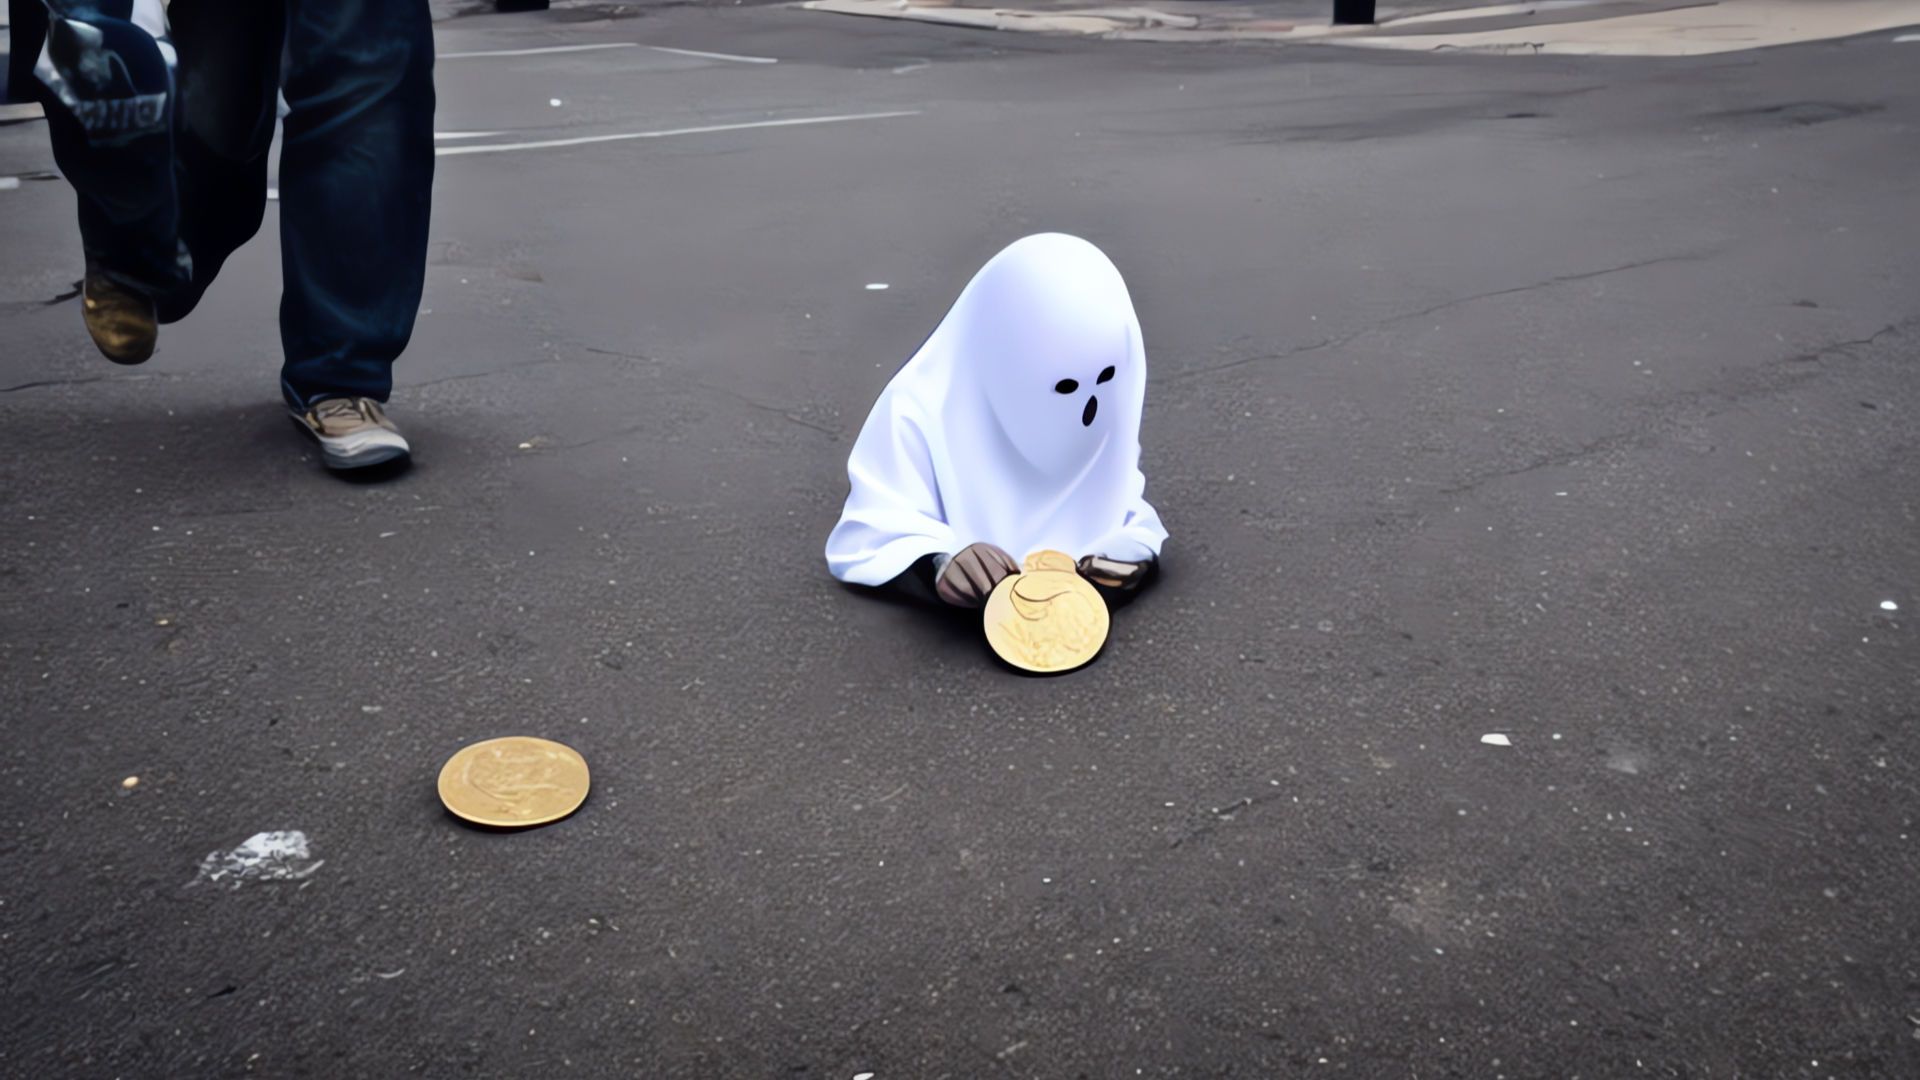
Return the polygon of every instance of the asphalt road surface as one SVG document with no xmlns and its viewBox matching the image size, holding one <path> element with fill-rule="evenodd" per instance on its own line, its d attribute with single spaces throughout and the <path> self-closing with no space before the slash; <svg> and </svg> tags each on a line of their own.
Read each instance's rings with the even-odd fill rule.
<svg viewBox="0 0 1920 1080">
<path fill-rule="evenodd" d="M 276 404 L 277 215 L 145 368 L 116 369 L 92 352 L 70 298 L 81 254 L 38 122 L 1 130 L 0 261 L 0 1074 L 9 1077 L 679 1077 L 924 1080 L 1006 1077 L 1911 1077 L 1920 1074 L 1920 466 L 1919 46 L 1889 36 L 1665 62 L 1153 46 L 992 34 L 750 6 L 456 17 L 439 24 L 439 127 L 440 157 L 427 298 L 392 407 L 418 448 L 412 471 L 371 484 L 329 477 Z M 991 252 L 1042 229 L 1088 236 L 1127 274 L 1149 342 L 1144 469 L 1172 536 L 1156 589 L 1118 614 L 1105 655 L 1069 677 L 1028 680 L 993 663 L 976 626 L 836 586 L 820 553 L 845 493 L 845 455 L 874 395 Z M 578 816 L 531 833 L 478 833 L 440 810 L 432 781 L 458 746 L 508 732 L 561 738 L 588 756 L 596 787 Z M 261 833 L 284 860 L 220 859 Z M 510 56 L 451 55 L 576 45 L 624 47 Z"/>
</svg>

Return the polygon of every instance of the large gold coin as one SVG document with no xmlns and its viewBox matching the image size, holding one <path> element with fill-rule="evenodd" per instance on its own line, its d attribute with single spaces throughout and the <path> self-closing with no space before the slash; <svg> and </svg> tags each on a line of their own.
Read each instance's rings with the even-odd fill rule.
<svg viewBox="0 0 1920 1080">
<path fill-rule="evenodd" d="M 1024 561 L 1023 570 L 1030 573 L 1046 570 L 1073 573 L 1077 573 L 1077 564 L 1071 555 L 1049 549 L 1030 554 Z"/>
<path fill-rule="evenodd" d="M 996 586 L 985 606 L 984 625 L 989 644 L 998 656 L 1019 669 L 1039 673 L 1055 673 L 1073 670 L 1092 660 L 1104 645 L 1111 625 L 1106 603 L 1093 586 L 1071 570 L 1067 569 L 1041 569 L 1006 577 Z M 1027 561 L 1030 567 L 1041 557 L 1059 554 L 1042 552 Z"/>
<path fill-rule="evenodd" d="M 495 827 L 530 827 L 554 822 L 571 814 L 585 801 L 590 785 L 589 769 L 581 755 L 563 744 L 533 737 L 505 737 L 480 742 L 463 748 L 447 761 L 438 778 L 439 797 L 450 812 L 467 821 Z"/>
</svg>

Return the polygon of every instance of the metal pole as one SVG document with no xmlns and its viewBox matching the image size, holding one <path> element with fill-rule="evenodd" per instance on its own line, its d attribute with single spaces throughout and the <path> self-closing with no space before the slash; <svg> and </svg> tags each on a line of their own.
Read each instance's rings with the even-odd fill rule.
<svg viewBox="0 0 1920 1080">
<path fill-rule="evenodd" d="M 1353 24 L 1370 25 L 1375 23 L 1375 0 L 1334 0 L 1333 24 Z"/>
</svg>

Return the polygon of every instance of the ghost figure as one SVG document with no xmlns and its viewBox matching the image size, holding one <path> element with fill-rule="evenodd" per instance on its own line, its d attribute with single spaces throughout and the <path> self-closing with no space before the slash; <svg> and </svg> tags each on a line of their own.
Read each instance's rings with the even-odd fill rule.
<svg viewBox="0 0 1920 1080">
<path fill-rule="evenodd" d="M 999 253 L 973 278 L 935 332 L 881 392 L 856 442 L 849 461 L 850 496 L 825 548 L 829 569 L 842 582 L 883 585 L 918 565 L 927 568 L 948 602 L 977 605 L 996 581 L 1018 568 L 1013 560 L 1046 548 L 1066 552 L 1098 584 L 1124 588 L 1137 584 L 1156 560 L 1167 534 L 1145 498 L 1138 437 L 1146 379 L 1142 336 L 1125 283 L 1113 263 L 1091 243 L 1062 233 L 1022 238 Z"/>
</svg>

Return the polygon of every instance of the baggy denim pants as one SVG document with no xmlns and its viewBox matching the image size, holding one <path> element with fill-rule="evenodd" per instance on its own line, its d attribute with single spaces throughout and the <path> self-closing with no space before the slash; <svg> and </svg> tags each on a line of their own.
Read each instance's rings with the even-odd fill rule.
<svg viewBox="0 0 1920 1080">
<path fill-rule="evenodd" d="M 176 321 L 192 310 L 228 256 L 257 231 L 263 217 L 277 92 L 286 100 L 279 182 L 283 278 L 280 314 L 284 394 L 299 409 L 326 397 L 365 396 L 385 402 L 391 390 L 391 367 L 411 336 L 423 288 L 434 160 L 431 20 L 425 0 L 171 0 L 163 36 L 155 37 L 151 1 L 46 0 L 51 15 L 41 73 L 56 163 L 78 192 L 82 242 L 91 268 L 155 298 L 162 323 Z"/>
</svg>

